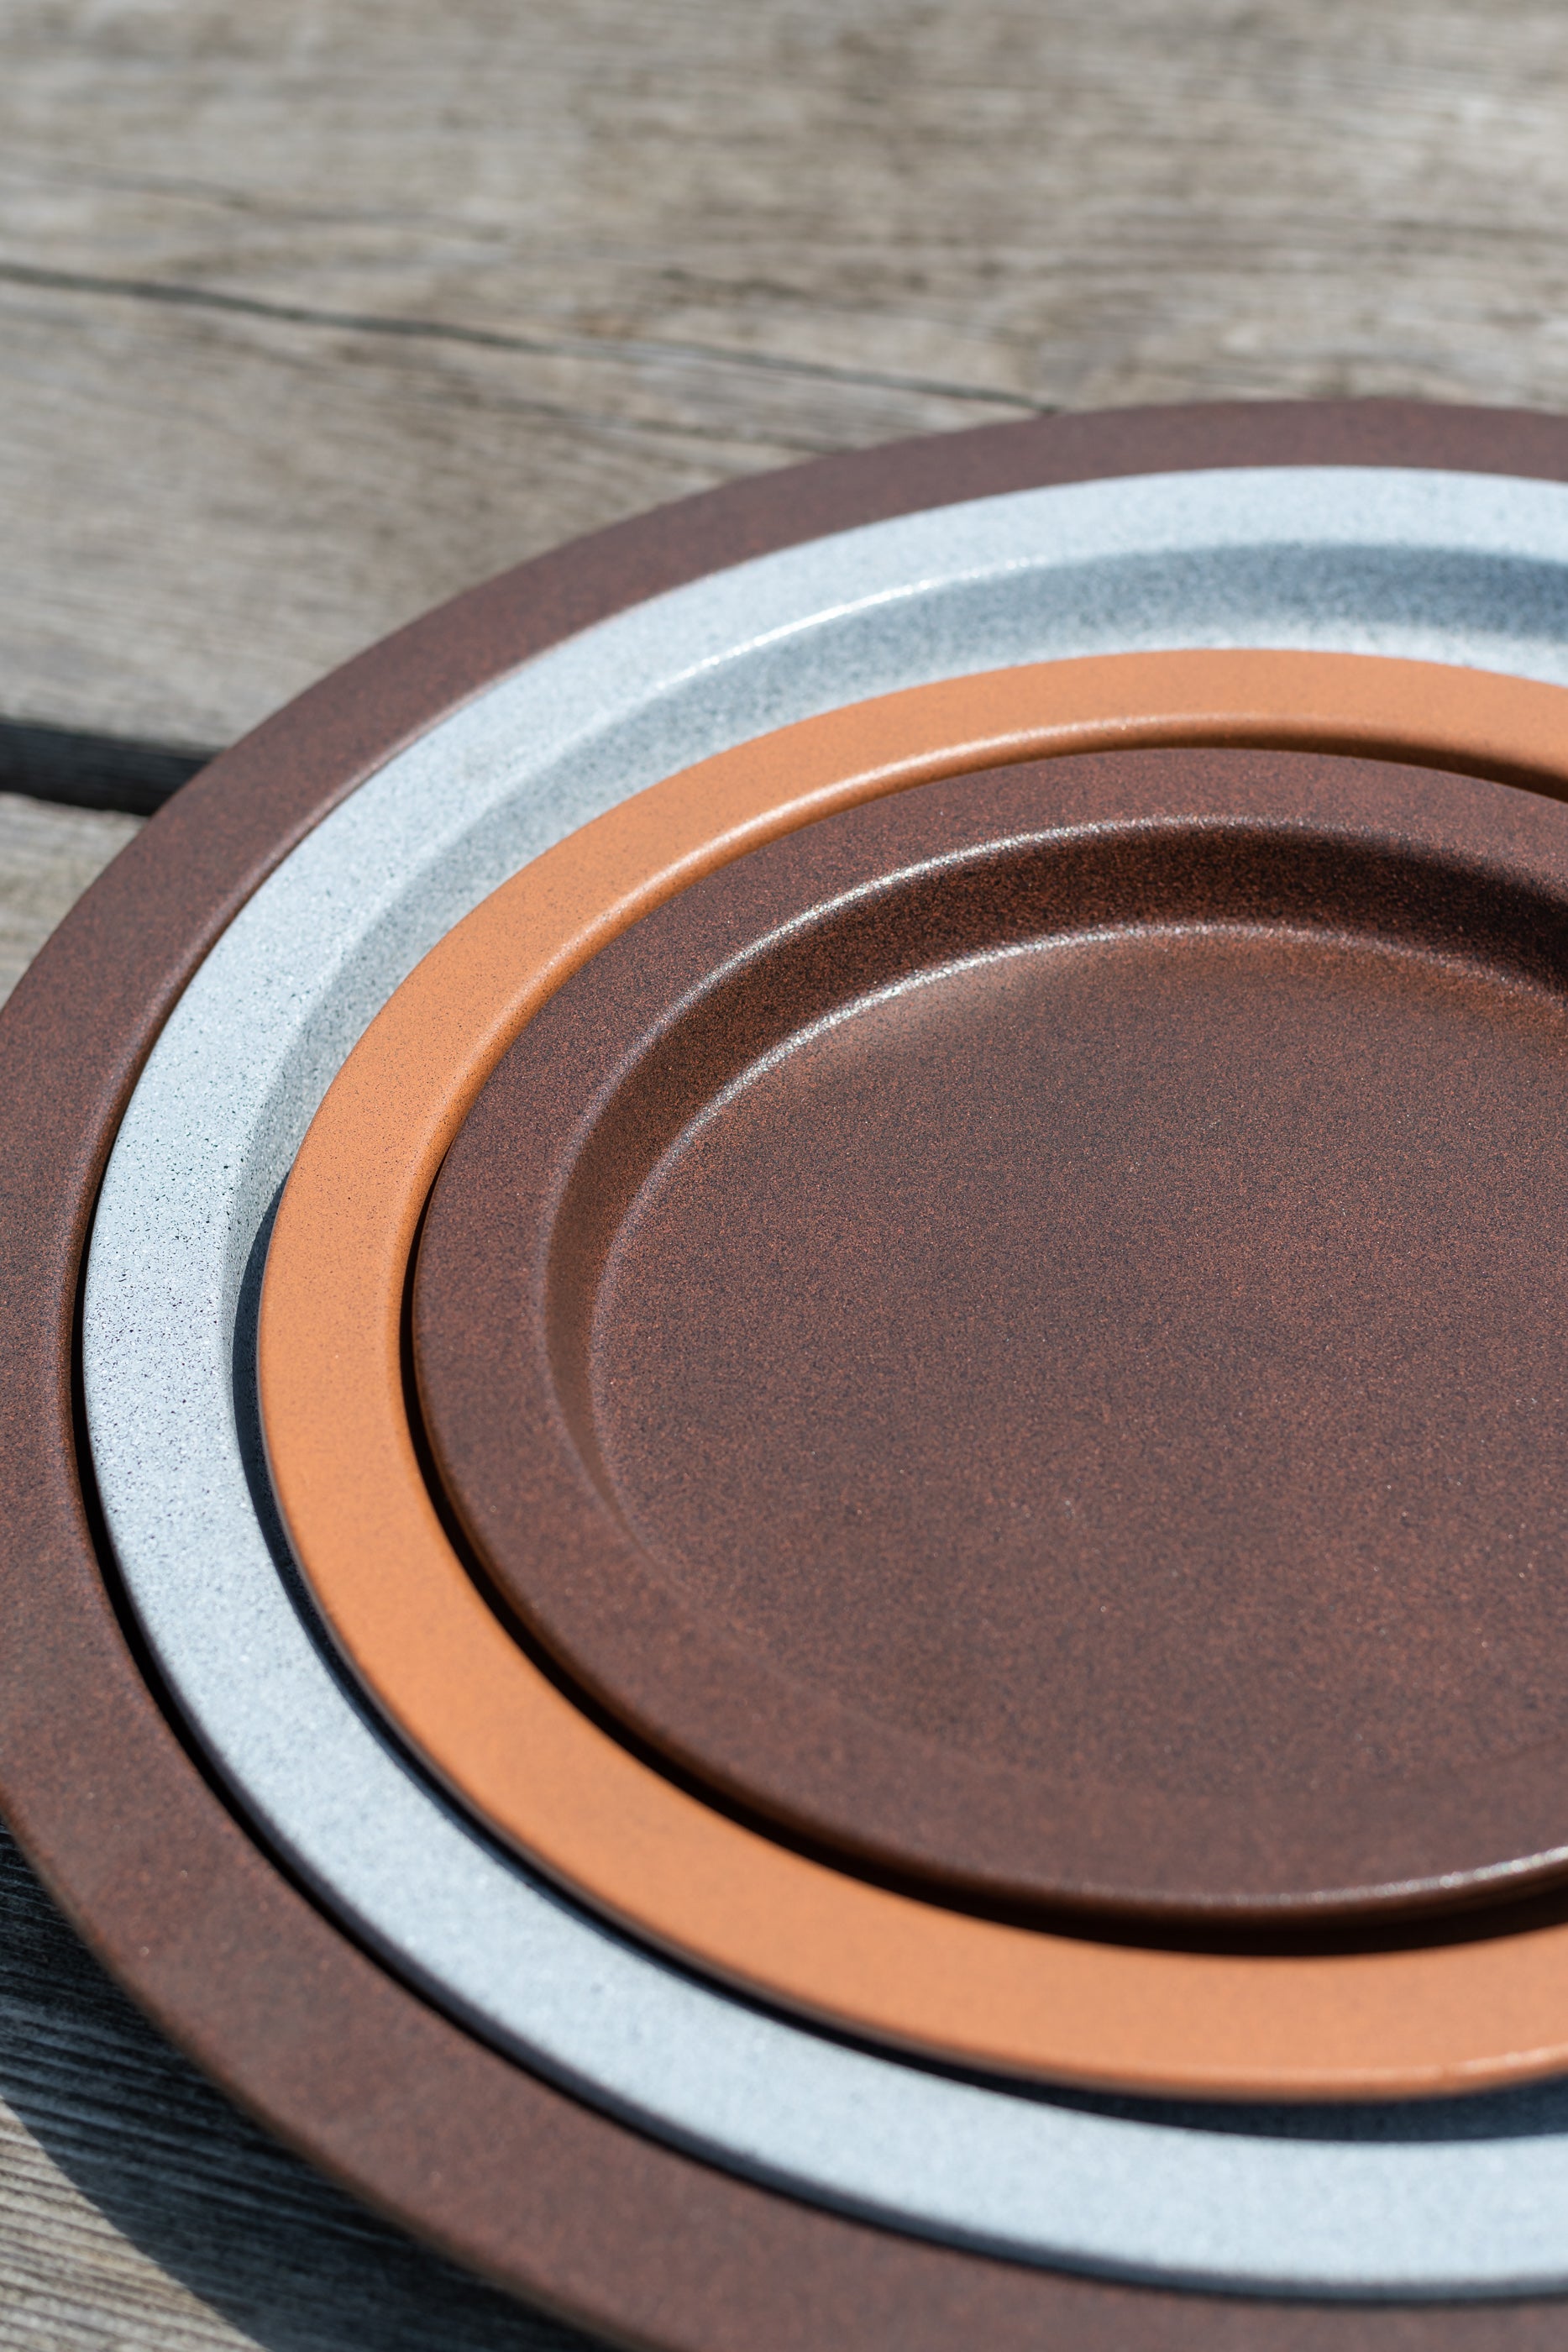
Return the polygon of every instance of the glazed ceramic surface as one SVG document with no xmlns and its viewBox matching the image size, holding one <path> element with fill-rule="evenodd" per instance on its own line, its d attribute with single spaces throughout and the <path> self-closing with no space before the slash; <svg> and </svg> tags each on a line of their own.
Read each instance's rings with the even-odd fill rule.
<svg viewBox="0 0 1568 2352">
<path fill-rule="evenodd" d="M 6 1321 L 4 1708 L 0 1708 L 0 1769 L 7 1808 L 56 1889 L 131 1988 L 186 2048 L 296 2146 L 461 2258 L 617 2338 L 710 2352 L 786 2352 L 834 2337 L 928 2352 L 977 2340 L 1013 2352 L 1050 2336 L 1086 2352 L 1273 2346 L 1332 2352 L 1371 2342 L 1525 2352 L 1556 2344 L 1562 2315 L 1554 2302 L 1388 2312 L 1155 2292 L 1020 2268 L 878 2231 L 758 2189 L 624 2128 L 490 2053 L 367 1958 L 277 1873 L 203 1780 L 172 1733 L 153 1664 L 129 1647 L 108 1601 L 76 1468 L 69 1343 L 85 1233 L 106 1150 L 151 1040 L 204 952 L 292 843 L 402 744 L 527 656 L 643 594 L 837 525 L 1042 481 L 1253 461 L 1443 466 L 1557 479 L 1568 472 L 1563 430 L 1552 418 L 1378 404 L 1077 416 L 866 454 L 745 483 L 536 562 L 406 631 L 302 698 L 179 797 L 71 916 L 7 1006 L 0 1034 L 4 1081 L 35 1110 L 19 1135 L 0 1215 Z M 1442 2128 L 1491 2134 L 1497 2118 L 1471 2102 Z"/>
<path fill-rule="evenodd" d="M 557 2028 L 530 2013 L 546 1972 L 517 1979 L 516 1925 L 487 1937 L 471 1898 L 416 1879 L 412 1857 L 418 1813 L 512 1902 L 520 1885 L 404 1780 L 323 1669 L 277 1574 L 256 1521 L 227 1399 L 235 1314 L 255 1233 L 336 1061 L 416 954 L 504 871 L 611 798 L 757 727 L 852 693 L 1018 653 L 1073 652 L 1145 630 L 1161 637 L 1233 637 L 1244 618 L 1261 637 L 1490 661 L 1555 676 L 1555 491 L 1435 478 L 1343 476 L 1337 531 L 1328 474 L 1303 480 L 1226 475 L 1051 493 L 889 525 L 674 595 L 549 656 L 402 754 L 316 832 L 230 929 L 165 1030 L 128 1118 L 104 1191 L 89 1289 L 86 1359 L 95 1457 L 119 1556 L 155 1648 L 204 1736 L 293 1857 L 384 1948 L 458 2008 L 520 2038 L 532 2055 L 689 2140 L 696 2124 L 551 2038 Z M 622 2001 L 601 2007 L 614 2039 L 662 2053 L 675 2099 L 711 2085 Z M 731 2156 L 798 2179 L 807 2169 L 755 2147 L 758 2130 L 780 2114 L 724 2084 L 751 2143 Z M 570 2032 L 591 2036 L 595 2017 L 579 1985 L 596 1971 L 584 1952 L 570 1962 Z M 866 2137 L 924 2164 L 934 2143 L 902 2121 Z M 133 1373 L 134 1407 L 116 1413 L 114 1386 L 150 1345 L 167 1368 L 156 1380 Z M 852 2163 L 845 2131 L 788 2108 L 836 2165 Z M 574 744 L 612 680 L 628 717 Z M 907 593 L 910 578 L 940 581 L 938 544 L 950 520 L 946 572 L 959 586 Z M 722 616 L 744 610 L 748 627 L 727 663 Z M 551 712 L 569 746 L 564 772 L 549 773 Z M 1284 589 L 1259 612 L 1259 572 L 1273 565 Z M 1087 569 L 1099 552 L 1109 567 L 1098 609 Z M 824 661 L 815 681 L 807 655 L 813 613 Z M 640 1958 L 650 1991 L 680 1979 Z M 195 1404 L 195 1379 L 212 1381 L 217 1413 Z M 813 2064 L 841 2064 L 831 2044 L 812 2043 Z M 1257 2221 L 1300 2209 L 1271 2195 Z"/>
</svg>

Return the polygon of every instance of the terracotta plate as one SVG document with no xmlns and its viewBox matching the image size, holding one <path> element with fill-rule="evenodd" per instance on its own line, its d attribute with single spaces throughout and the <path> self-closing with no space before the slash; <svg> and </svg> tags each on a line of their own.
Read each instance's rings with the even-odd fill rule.
<svg viewBox="0 0 1568 2352">
<path fill-rule="evenodd" d="M 1561 2326 L 1554 2304 L 1396 2314 L 1155 2294 L 1055 2277 L 897 2239 L 746 2186 L 596 2117 L 449 2026 L 323 1920 L 239 1829 L 169 1727 L 115 1616 L 77 1472 L 70 1339 L 87 1219 L 122 1103 L 169 1004 L 242 899 L 313 822 L 404 740 L 554 636 L 680 578 L 826 528 L 1033 481 L 1198 464 L 1390 461 L 1563 478 L 1568 455 L 1552 420 L 1412 411 L 1389 403 L 1366 411 L 1231 411 L 1065 421 L 833 463 L 777 482 L 753 482 L 527 569 L 376 650 L 261 731 L 157 820 L 63 928 L 7 1007 L 0 1034 L 0 1077 L 31 1113 L 16 1130 L 0 1227 L 5 1281 L 5 1705 L 0 1707 L 0 1766 L 8 1810 L 51 1883 L 132 1990 L 214 2072 L 299 2147 L 464 2258 L 622 2339 L 699 2347 L 798 2347 L 848 2334 L 862 2345 L 1036 2344 L 1041 2337 L 1095 2345 L 1550 2345 Z"/>
<path fill-rule="evenodd" d="M 445 1495 L 518 1620 L 636 1736 L 751 1811 L 884 1869 L 990 1895 L 1105 1904 L 1125 1912 L 1323 1908 L 1421 1884 L 1451 1893 L 1561 1851 L 1568 1682 L 1564 1199 L 1568 1187 L 1568 820 L 1500 787 L 1293 754 L 1166 751 L 1102 756 L 922 787 L 761 849 L 648 917 L 569 982 L 505 1056 L 449 1155 L 429 1207 L 413 1307 L 419 1390 Z"/>
</svg>

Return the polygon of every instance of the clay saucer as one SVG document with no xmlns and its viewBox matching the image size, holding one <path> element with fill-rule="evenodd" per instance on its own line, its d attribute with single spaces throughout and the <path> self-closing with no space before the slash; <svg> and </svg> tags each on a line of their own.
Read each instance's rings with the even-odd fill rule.
<svg viewBox="0 0 1568 2352">
<path fill-rule="evenodd" d="M 895 2235 L 742 2182 L 623 2127 L 495 2055 L 370 1958 L 268 1861 L 174 1731 L 127 1627 L 112 1561 L 84 1496 L 72 1382 L 79 1274 L 92 1206 L 122 1108 L 167 1012 L 236 909 L 315 824 L 399 749 L 542 646 L 675 582 L 822 531 L 1023 485 L 1183 467 L 1330 464 L 1423 466 L 1561 480 L 1568 477 L 1568 437 L 1554 418 L 1381 403 L 1176 410 L 1060 419 L 869 453 L 738 485 L 539 561 L 423 620 L 312 691 L 183 793 L 84 899 L 33 967 L 0 1021 L 0 1076 L 31 1115 L 18 1129 L 0 1224 L 6 1282 L 5 1492 L 0 1535 L 7 1636 L 0 1655 L 0 1779 L 8 1812 L 51 1886 L 127 1987 L 215 2077 L 300 2151 L 449 2252 L 559 2313 L 626 2340 L 703 2352 L 789 2352 L 849 2333 L 859 2345 L 931 2352 L 977 2341 L 1010 2352 L 1050 2339 L 1080 2347 L 1343 2351 L 1373 2344 L 1532 2352 L 1559 2341 L 1563 2312 L 1554 2296 L 1413 2310 L 1156 2290 L 1019 2266 Z"/>
<path fill-rule="evenodd" d="M 1568 1262 L 1568 819 L 1496 785 L 1301 754 L 1163 750 L 1056 761 L 933 784 L 826 819 L 706 878 L 632 928 L 566 985 L 501 1060 L 450 1151 L 428 1207 L 413 1307 L 419 1395 L 444 1495 L 517 1620 L 635 1738 L 756 1818 L 936 1892 L 1160 1916 L 1327 1916 L 1562 1870 L 1567 1704 Z"/>
<path fill-rule="evenodd" d="M 1332 709 L 1338 739 L 1430 745 L 1429 756 L 1547 779 L 1561 735 L 1558 691 L 1473 674 L 1352 658 L 1191 655 L 1080 665 L 949 684 L 800 726 L 641 795 L 540 859 L 459 926 L 400 990 L 344 1066 L 298 1159 L 273 1234 L 262 1312 L 261 1377 L 274 1475 L 300 1557 L 348 1657 L 444 1777 L 526 1851 L 618 1917 L 778 2000 L 904 2042 L 1046 2074 L 1169 2088 L 1352 2095 L 1514 2077 L 1562 2063 L 1555 1934 L 1427 1951 L 1251 1963 L 1222 1955 L 1113 1949 L 968 1917 L 842 1875 L 707 1808 L 640 1761 L 583 1714 L 507 1634 L 452 1553 L 419 1471 L 403 1410 L 399 1330 L 413 1234 L 447 1143 L 508 1040 L 593 948 L 690 877 L 789 824 L 924 775 L 982 740 L 1016 747 L 1030 723 L 1066 743 L 1092 740 L 1097 709 L 1166 730 L 1310 738 Z M 1526 823 L 1558 829 L 1555 812 L 1523 795 L 1492 795 Z"/>
</svg>

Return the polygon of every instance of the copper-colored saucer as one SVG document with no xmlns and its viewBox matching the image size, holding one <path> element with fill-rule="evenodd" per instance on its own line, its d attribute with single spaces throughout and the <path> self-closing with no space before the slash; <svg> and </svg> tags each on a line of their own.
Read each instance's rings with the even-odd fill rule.
<svg viewBox="0 0 1568 2352">
<path fill-rule="evenodd" d="M 1141 674 L 1150 724 L 1300 739 L 1332 709 L 1342 741 L 1348 732 L 1548 782 L 1563 732 L 1557 690 L 1416 666 L 1301 656 L 1188 655 L 1077 665 L 937 687 L 786 730 L 631 802 L 539 859 L 461 924 L 399 991 L 344 1066 L 299 1154 L 273 1238 L 263 1310 L 262 1373 L 273 1467 L 300 1555 L 346 1653 L 395 1719 L 458 1791 L 525 1851 L 640 1931 L 780 2000 L 904 2042 L 1048 2074 L 1163 2088 L 1353 2095 L 1504 2080 L 1550 2070 L 1568 2049 L 1558 1929 L 1439 1949 L 1269 1961 L 1092 1945 L 969 1917 L 849 1877 L 778 1845 L 688 1795 L 597 1727 L 507 1636 L 448 1547 L 421 1475 L 403 1413 L 399 1335 L 406 1270 L 418 1221 L 447 1142 L 508 1039 L 586 955 L 697 871 L 823 808 L 929 772 L 935 744 L 1016 740 L 1026 718 L 1089 720 L 1095 709 L 1134 709 L 1133 677 Z M 1509 804 L 1556 827 L 1556 813 L 1510 794 Z"/>
</svg>

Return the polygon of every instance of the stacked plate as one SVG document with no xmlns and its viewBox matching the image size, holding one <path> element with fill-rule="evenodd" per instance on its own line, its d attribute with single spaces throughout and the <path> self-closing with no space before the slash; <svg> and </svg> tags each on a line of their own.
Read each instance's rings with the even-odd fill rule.
<svg viewBox="0 0 1568 2352">
<path fill-rule="evenodd" d="M 131 1990 L 235 2095 L 340 2179 L 470 2263 L 616 2339 L 672 2347 L 1527 2346 L 1552 2342 L 1568 2282 L 1568 425 L 1545 418 L 1386 404 L 1151 412 L 1057 420 L 846 457 L 701 498 L 526 567 L 413 626 L 310 692 L 186 789 L 80 903 L 0 1022 L 14 1136 L 5 1202 L 5 1802 L 57 1894 Z"/>
</svg>

